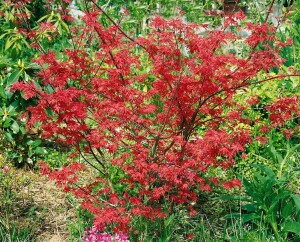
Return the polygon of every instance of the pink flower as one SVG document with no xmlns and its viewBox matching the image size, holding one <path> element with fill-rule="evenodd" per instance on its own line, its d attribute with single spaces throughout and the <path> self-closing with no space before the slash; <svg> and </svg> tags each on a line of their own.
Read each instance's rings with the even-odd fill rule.
<svg viewBox="0 0 300 242">
<path fill-rule="evenodd" d="M 95 226 L 85 231 L 85 234 L 83 240 L 85 242 L 129 242 L 127 234 L 119 233 L 112 235 L 108 233 L 101 233 L 99 229 Z"/>
<path fill-rule="evenodd" d="M 3 172 L 6 173 L 10 170 L 9 169 L 7 166 L 4 166 L 2 169 Z"/>
</svg>

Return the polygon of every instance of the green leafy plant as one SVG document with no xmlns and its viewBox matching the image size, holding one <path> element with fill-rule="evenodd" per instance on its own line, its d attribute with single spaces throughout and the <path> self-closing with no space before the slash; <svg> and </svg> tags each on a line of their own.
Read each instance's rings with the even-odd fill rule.
<svg viewBox="0 0 300 242">
<path fill-rule="evenodd" d="M 32 225 L 31 225 L 28 223 L 25 228 L 20 229 L 17 225 L 18 224 L 13 224 L 12 226 L 8 225 L 6 221 L 2 220 L 1 216 L 0 218 L 0 241 L 7 242 L 31 242 L 35 241 L 32 237 L 32 233 L 33 233 L 32 229 Z"/>
<path fill-rule="evenodd" d="M 28 165 L 32 166 L 38 158 L 43 157 L 47 152 L 44 141 L 39 136 L 38 126 L 26 131 L 25 120 L 21 118 L 21 113 L 30 105 L 34 105 L 34 100 L 29 101 L 23 98 L 21 94 L 11 92 L 11 86 L 16 82 L 20 80 L 27 82 L 33 81 L 39 68 L 30 60 L 35 57 L 37 52 L 36 48 L 43 52 L 50 45 L 59 46 L 60 39 L 57 35 L 53 42 L 53 30 L 46 28 L 47 24 L 52 24 L 57 30 L 59 36 L 63 36 L 68 35 L 68 28 L 65 21 L 62 17 L 60 13 L 52 14 L 50 5 L 47 5 L 45 1 L 40 1 L 36 0 L 23 2 L 21 1 L 14 2 L 1 0 L 0 3 L 0 34 L 0 128 L 5 138 L 5 145 L 1 150 L 7 153 L 8 158 L 18 166 Z M 28 36 L 28 31 L 34 32 L 33 36 Z M 57 2 L 53 7 L 58 7 Z M 40 22 L 43 23 L 41 28 Z"/>
<path fill-rule="evenodd" d="M 7 162 L 7 158 L 0 155 L 0 241 L 7 242 L 26 242 L 33 241 L 32 237 L 34 230 L 33 224 L 29 224 L 34 213 L 34 208 L 30 209 L 27 215 L 27 220 L 25 224 L 20 225 L 17 219 L 14 215 L 17 209 L 16 205 L 27 196 L 24 193 L 24 187 L 28 185 L 31 181 L 31 177 L 24 174 L 20 176 L 10 162 Z"/>
<path fill-rule="evenodd" d="M 252 229 L 257 230 L 263 225 L 269 232 L 269 234 L 273 234 L 277 241 L 285 241 L 289 238 L 298 238 L 300 234 L 299 225 L 300 227 L 300 195 L 295 193 L 289 188 L 289 184 L 292 175 L 300 175 L 297 170 L 291 175 L 286 174 L 279 178 L 269 167 L 255 164 L 251 166 L 257 170 L 251 180 L 243 179 L 243 184 L 247 196 L 239 196 L 233 197 L 229 196 L 225 197 L 220 197 L 220 199 L 234 199 L 244 201 L 241 206 L 242 213 L 233 213 L 226 215 L 226 218 L 240 218 L 242 223 L 252 227 Z"/>
<path fill-rule="evenodd" d="M 66 199 L 67 197 L 68 202 L 75 208 L 76 217 L 76 221 L 75 221 L 70 218 L 68 218 L 69 222 L 68 224 L 68 228 L 70 236 L 70 240 L 75 242 L 76 241 L 82 241 L 82 238 L 84 234 L 84 231 L 92 226 L 93 215 L 86 210 L 81 209 L 75 197 L 71 194 L 67 194 Z"/>
</svg>

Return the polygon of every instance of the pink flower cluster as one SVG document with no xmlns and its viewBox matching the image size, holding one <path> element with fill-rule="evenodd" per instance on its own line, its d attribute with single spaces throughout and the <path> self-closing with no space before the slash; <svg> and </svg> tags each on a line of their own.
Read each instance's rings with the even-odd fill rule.
<svg viewBox="0 0 300 242">
<path fill-rule="evenodd" d="M 85 234 L 83 240 L 85 242 L 129 242 L 127 234 L 119 233 L 112 235 L 108 233 L 99 233 L 99 229 L 97 227 L 93 226 L 93 227 L 85 231 Z"/>
</svg>

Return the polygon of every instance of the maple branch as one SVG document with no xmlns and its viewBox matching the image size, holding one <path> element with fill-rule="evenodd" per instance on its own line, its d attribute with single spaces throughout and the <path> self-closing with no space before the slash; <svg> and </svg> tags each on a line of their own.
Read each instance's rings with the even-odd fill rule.
<svg viewBox="0 0 300 242">
<path fill-rule="evenodd" d="M 182 76 L 182 72 L 180 72 L 180 76 L 176 84 L 173 96 L 170 102 L 170 104 L 167 110 L 166 117 L 163 123 L 163 126 L 159 132 L 160 133 L 162 133 L 163 132 L 166 125 L 167 120 L 169 116 L 171 108 L 173 105 L 173 103 L 176 98 L 177 93 L 179 88 Z"/>
<path fill-rule="evenodd" d="M 109 177 L 109 172 L 108 174 L 107 169 L 105 166 L 105 176 L 110 187 L 113 193 L 115 193 L 115 188 L 114 190 L 113 184 L 110 178 Z M 102 152 L 100 148 L 95 149 L 97 150 L 100 155 L 101 155 L 102 159 L 103 160 L 107 163 L 106 159 L 103 152 Z M 91 150 L 92 150 L 92 146 L 91 148 L 90 143 L 89 145 Z"/>
<path fill-rule="evenodd" d="M 97 10 L 99 10 L 106 16 L 113 25 L 117 27 L 122 34 L 128 39 L 133 42 L 136 42 L 135 39 L 134 39 L 124 32 L 118 24 L 105 12 L 107 11 L 105 11 L 93 0 L 90 1 L 99 9 Z"/>
<path fill-rule="evenodd" d="M 173 139 L 170 144 L 164 149 L 163 154 L 165 155 L 172 147 L 175 143 L 175 142 Z"/>
<path fill-rule="evenodd" d="M 79 153 L 86 163 L 87 163 L 92 167 L 102 174 L 103 175 L 105 176 L 105 173 L 97 167 L 91 163 L 91 162 L 87 160 L 81 151 L 79 146 L 78 144 L 78 149 Z"/>
<path fill-rule="evenodd" d="M 290 74 L 286 75 L 279 75 L 270 77 L 263 80 L 251 83 L 247 83 L 242 85 L 240 85 L 231 89 L 236 90 L 242 87 L 249 86 L 262 83 L 275 79 L 282 79 L 286 77 L 300 77 L 300 74 Z"/>
<path fill-rule="evenodd" d="M 157 149 L 158 143 L 160 139 L 160 134 L 164 131 L 167 121 L 168 118 L 171 110 L 171 108 L 173 105 L 173 103 L 176 98 L 176 97 L 181 80 L 182 76 L 182 72 L 180 72 L 180 76 L 176 84 L 175 90 L 166 114 L 165 120 L 164 120 L 162 128 L 159 130 L 158 135 L 155 139 L 155 142 L 151 150 L 150 157 L 154 157 L 155 153 Z"/>
<path fill-rule="evenodd" d="M 108 52 L 115 66 L 118 70 L 120 70 L 119 66 L 118 66 L 112 53 L 110 49 Z M 105 45 L 107 42 L 102 37 L 99 31 L 94 27 L 94 29 L 96 32 L 98 36 Z M 126 84 L 125 80 L 122 74 L 120 73 L 119 75 L 124 85 Z M 108 16 L 102 9 L 101 7 L 97 5 L 93 0 L 92 2 L 98 6 L 105 15 Z M 89 9 L 88 9 L 86 1 L 85 0 L 87 12 L 89 12 Z M 120 28 L 116 25 L 118 28 L 118 29 Z"/>
<path fill-rule="evenodd" d="M 90 193 L 89 193 L 84 189 L 75 183 L 73 183 L 74 186 L 79 189 L 86 194 L 86 195 L 91 196 L 97 201 L 98 200 L 104 203 L 110 205 L 108 206 L 117 207 L 117 205 L 111 203 L 105 200 L 100 197 L 96 197 L 96 196 Z M 74 195 L 76 196 L 75 193 Z"/>
<path fill-rule="evenodd" d="M 90 142 L 88 142 L 88 145 L 91 152 L 94 158 L 103 168 L 104 169 L 106 170 L 106 166 L 99 160 L 97 156 L 94 152 L 92 147 L 91 146 Z"/>
<path fill-rule="evenodd" d="M 271 4 L 268 10 L 266 17 L 264 21 L 264 23 L 266 23 L 272 10 L 275 0 L 272 0 Z M 248 59 L 247 57 L 246 63 L 247 63 L 252 59 L 252 55 L 255 51 L 255 49 L 258 45 L 260 43 L 256 43 L 252 48 L 251 53 L 250 52 Z M 237 72 L 241 67 L 238 67 L 229 74 L 228 73 L 227 78 L 231 76 Z M 279 25 L 279 23 L 276 27 L 276 31 L 278 29 Z"/>
<path fill-rule="evenodd" d="M 26 16 L 25 18 L 23 14 L 25 13 L 22 11 L 21 10 L 21 15 L 24 22 L 26 26 L 27 31 L 30 31 L 28 32 L 32 31 L 32 30 L 27 20 L 26 21 Z M 41 52 L 45 53 L 43 54 L 47 54 L 47 53 L 41 44 L 37 39 L 34 33 L 33 37 L 36 43 L 36 45 L 37 43 L 39 47 Z M 23 5 L 21 1 L 22 8 L 25 8 L 26 9 Z"/>
<path fill-rule="evenodd" d="M 93 151 L 91 146 L 89 142 L 88 141 L 89 148 L 95 160 L 102 166 L 105 171 L 106 172 L 104 172 L 98 168 L 85 158 L 85 157 L 81 151 L 79 146 L 78 145 L 78 150 L 80 154 L 84 160 L 86 162 L 95 169 L 102 174 L 106 178 L 109 185 L 109 188 L 110 186 L 112 192 L 115 193 L 115 188 L 114 190 L 113 184 L 108 176 L 108 173 L 106 168 L 102 162 L 101 162 Z"/>
<path fill-rule="evenodd" d="M 258 82 L 248 83 L 246 82 L 248 78 L 245 79 L 241 85 L 231 88 L 232 90 L 236 90 L 241 88 L 244 87 L 250 86 L 262 83 L 279 78 L 292 77 L 300 77 L 300 74 L 291 74 L 287 75 L 279 75 L 270 77 L 263 80 L 257 81 Z M 225 91 L 223 88 L 222 90 L 218 91 L 204 99 L 201 103 L 196 110 L 193 115 L 194 118 L 196 118 L 198 113 L 199 113 L 199 110 L 201 107 L 203 105 L 211 98 L 216 95 L 221 93 Z M 188 138 L 195 127 L 193 126 L 192 125 L 191 121 L 189 127 L 191 127 L 191 129 L 187 130 L 187 136 L 185 136 L 186 140 Z M 218 106 L 219 105 L 215 105 L 212 109 L 212 110 Z M 194 123 L 196 123 L 200 120 L 198 120 Z M 203 122 L 207 122 L 209 120 L 207 120 Z M 216 117 L 219 118 L 223 118 L 221 117 Z M 215 119 L 214 117 L 213 119 Z M 193 121 L 195 121 L 194 119 Z M 197 124 L 196 125 L 197 127 Z"/>
<path fill-rule="evenodd" d="M 264 22 L 267 22 L 268 19 L 270 14 L 272 11 L 272 10 L 275 0 L 272 0 L 271 4 L 269 8 L 265 19 Z"/>
<path fill-rule="evenodd" d="M 198 102 L 198 105 L 191 118 L 190 122 L 187 122 L 187 125 L 184 136 L 185 140 L 189 140 L 188 139 L 190 136 L 193 129 L 194 124 L 197 116 L 199 112 L 201 107 L 205 104 L 206 100 L 205 102 L 201 102 L 202 98 L 201 96 Z"/>
<path fill-rule="evenodd" d="M 119 31 L 128 39 L 132 42 L 136 43 L 139 46 L 146 50 L 146 48 L 144 46 L 137 42 L 136 41 L 133 37 L 129 36 L 120 26 L 120 25 L 113 20 L 106 11 L 102 8 L 93 0 L 90 1 L 99 9 L 97 10 L 99 10 L 103 13 L 114 26 L 116 26 Z"/>
<path fill-rule="evenodd" d="M 71 39 L 72 44 L 74 51 L 76 49 L 75 46 L 74 39 L 70 28 L 68 24 L 66 23 L 68 22 L 65 22 L 67 27 L 69 31 L 69 35 Z M 67 14 L 64 7 L 63 8 L 63 4 L 62 0 L 60 2 L 60 5 L 62 6 L 60 6 L 63 12 L 63 14 L 67 15 Z"/>
</svg>

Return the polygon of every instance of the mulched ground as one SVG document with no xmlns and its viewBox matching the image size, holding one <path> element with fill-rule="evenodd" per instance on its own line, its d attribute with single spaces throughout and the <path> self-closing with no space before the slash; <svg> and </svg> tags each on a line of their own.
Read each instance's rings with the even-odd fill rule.
<svg viewBox="0 0 300 242">
<path fill-rule="evenodd" d="M 48 179 L 30 171 L 26 171 L 18 170 L 18 176 L 22 176 L 25 171 L 28 176 L 28 172 L 30 172 L 31 181 L 27 185 L 23 187 L 23 191 L 20 192 L 21 196 L 18 200 L 18 204 L 15 204 L 12 216 L 13 220 L 20 226 L 30 226 L 34 232 L 32 240 L 38 242 L 65 242 L 70 241 L 69 236 L 68 224 L 71 221 L 76 221 L 76 216 L 75 209 L 68 200 L 65 193 L 55 186 L 54 182 L 48 180 Z"/>
</svg>

